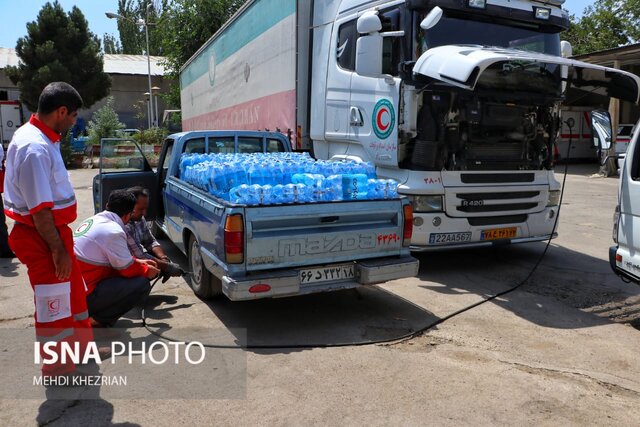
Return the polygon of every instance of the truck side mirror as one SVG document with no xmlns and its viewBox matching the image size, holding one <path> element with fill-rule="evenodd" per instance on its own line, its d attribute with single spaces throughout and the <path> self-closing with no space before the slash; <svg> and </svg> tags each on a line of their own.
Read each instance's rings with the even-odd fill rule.
<svg viewBox="0 0 640 427">
<path fill-rule="evenodd" d="M 572 46 L 570 42 L 566 41 L 561 41 L 561 46 L 560 44 L 561 50 L 561 56 L 564 58 L 568 58 L 572 56 Z"/>
<path fill-rule="evenodd" d="M 377 11 L 367 11 L 357 19 L 357 30 L 359 34 L 367 34 L 379 32 L 382 28 L 382 24 Z"/>
<path fill-rule="evenodd" d="M 357 29 L 358 33 L 363 35 L 359 37 L 356 42 L 356 57 L 355 70 L 358 75 L 369 77 L 378 77 L 382 75 L 383 37 L 379 32 L 382 28 L 382 23 L 376 11 L 367 11 L 357 19 Z"/>
<path fill-rule="evenodd" d="M 420 25 L 421 29 L 426 30 L 430 29 L 438 23 L 441 18 L 443 14 L 443 10 L 439 7 L 435 6 L 427 15 L 421 22 Z"/>
<path fill-rule="evenodd" d="M 382 75 L 382 67 L 383 37 L 379 34 L 358 37 L 356 44 L 356 59 L 355 70 L 358 75 L 370 77 L 378 77 Z"/>
<path fill-rule="evenodd" d="M 608 111 L 601 110 L 591 111 L 592 145 L 600 150 L 607 150 L 611 148 L 612 132 L 611 118 Z"/>
</svg>

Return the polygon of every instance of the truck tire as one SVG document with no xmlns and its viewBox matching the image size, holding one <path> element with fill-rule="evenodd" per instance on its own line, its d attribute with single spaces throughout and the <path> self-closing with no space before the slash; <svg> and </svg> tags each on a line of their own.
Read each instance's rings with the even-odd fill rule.
<svg viewBox="0 0 640 427">
<path fill-rule="evenodd" d="M 196 295 L 204 299 L 216 297 L 222 294 L 222 284 L 220 279 L 212 275 L 206 268 L 201 257 L 199 244 L 194 236 L 191 234 L 189 241 L 189 265 L 192 273 L 189 282 L 191 287 Z"/>
</svg>

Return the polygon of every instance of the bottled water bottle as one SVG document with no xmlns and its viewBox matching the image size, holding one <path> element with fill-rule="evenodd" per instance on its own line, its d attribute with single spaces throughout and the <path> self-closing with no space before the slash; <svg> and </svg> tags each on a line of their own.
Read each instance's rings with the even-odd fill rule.
<svg viewBox="0 0 640 427">
<path fill-rule="evenodd" d="M 365 172 L 368 178 L 371 179 L 375 179 L 377 178 L 375 166 L 370 162 L 365 162 L 364 165 Z"/>
<path fill-rule="evenodd" d="M 369 179 L 368 182 L 368 199 L 388 199 L 397 198 L 397 188 L 398 184 L 395 180 L 375 179 Z"/>
<path fill-rule="evenodd" d="M 250 188 L 248 184 L 242 184 L 231 189 L 229 193 L 229 199 L 232 203 L 241 204 L 250 204 L 251 200 L 249 196 Z"/>
<path fill-rule="evenodd" d="M 281 184 L 278 184 L 272 187 L 272 200 L 273 204 L 286 204 L 291 202 L 288 198 L 287 194 L 285 194 L 285 186 Z"/>
<path fill-rule="evenodd" d="M 272 196 L 272 186 L 268 184 L 267 185 L 259 186 L 258 193 L 258 203 L 261 205 L 268 205 L 272 204 L 273 201 Z"/>
<path fill-rule="evenodd" d="M 343 199 L 342 182 L 342 175 L 330 175 L 324 182 L 325 193 L 327 201 L 338 201 Z"/>
<path fill-rule="evenodd" d="M 215 188 L 216 194 L 220 195 L 224 193 L 228 193 L 228 184 L 227 179 L 226 172 L 223 167 L 222 169 L 219 165 L 218 167 L 212 169 L 214 175 L 213 180 Z"/>
<path fill-rule="evenodd" d="M 317 174 L 303 173 L 299 173 L 292 176 L 292 183 L 297 184 L 303 184 L 308 187 L 323 188 L 324 176 Z"/>
<path fill-rule="evenodd" d="M 365 174 L 344 174 L 342 178 L 343 200 L 359 200 L 366 199 L 367 195 L 367 178 Z"/>
</svg>

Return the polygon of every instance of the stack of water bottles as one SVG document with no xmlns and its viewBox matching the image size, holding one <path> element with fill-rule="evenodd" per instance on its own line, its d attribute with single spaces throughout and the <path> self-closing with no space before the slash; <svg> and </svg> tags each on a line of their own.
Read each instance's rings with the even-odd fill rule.
<svg viewBox="0 0 640 427">
<path fill-rule="evenodd" d="M 253 154 L 183 154 L 180 163 L 180 175 L 181 179 L 217 197 L 237 204 L 256 205 L 291 204 L 323 202 L 347 200 L 383 199 L 397 198 L 397 183 L 393 180 L 377 179 L 374 165 L 368 162 L 359 163 L 354 161 L 316 161 L 306 153 L 257 153 Z"/>
</svg>

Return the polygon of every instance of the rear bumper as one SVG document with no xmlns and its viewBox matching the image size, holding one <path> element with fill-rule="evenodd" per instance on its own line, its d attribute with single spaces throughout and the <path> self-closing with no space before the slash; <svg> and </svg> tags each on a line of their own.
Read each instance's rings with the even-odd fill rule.
<svg viewBox="0 0 640 427">
<path fill-rule="evenodd" d="M 640 284 L 640 279 L 634 275 L 624 270 L 617 265 L 616 258 L 618 246 L 611 246 L 609 249 L 609 260 L 610 266 L 613 272 L 618 276 L 625 281 L 630 281 L 636 284 Z"/>
<path fill-rule="evenodd" d="M 451 217 L 444 213 L 414 213 L 414 221 L 413 236 L 411 242 L 411 250 L 415 252 L 430 251 L 437 251 L 451 249 L 486 247 L 500 245 L 544 241 L 550 238 L 559 213 L 557 206 L 553 206 L 536 213 L 523 214 L 526 218 L 518 222 L 498 222 L 488 225 L 471 225 L 472 217 Z M 432 243 L 430 238 L 433 233 L 470 233 L 471 238 L 463 242 L 436 244 Z M 516 228 L 516 236 L 510 239 L 490 240 L 482 240 L 482 235 L 484 230 L 496 228 Z M 557 237 L 557 233 L 553 233 L 553 238 Z M 416 222 L 421 224 L 415 227 Z"/>
<path fill-rule="evenodd" d="M 279 270 L 261 274 L 257 274 L 236 278 L 225 276 L 222 279 L 223 292 L 231 301 L 238 301 L 291 296 L 354 288 L 364 285 L 371 285 L 414 276 L 418 273 L 419 261 L 410 256 L 404 256 L 358 261 L 354 263 L 355 278 L 346 280 L 302 285 L 298 270 Z M 251 287 L 260 284 L 269 285 L 270 289 L 265 292 L 254 293 L 248 292 Z"/>
<path fill-rule="evenodd" d="M 466 249 L 482 247 L 499 246 L 511 244 L 526 243 L 545 241 L 549 240 L 549 238 L 556 238 L 559 234 L 554 232 L 553 236 L 549 235 L 508 239 L 504 239 L 481 242 L 472 242 L 460 244 L 454 244 L 435 246 L 411 246 L 410 248 L 412 252 L 421 252 L 438 251 L 456 249 Z"/>
</svg>

